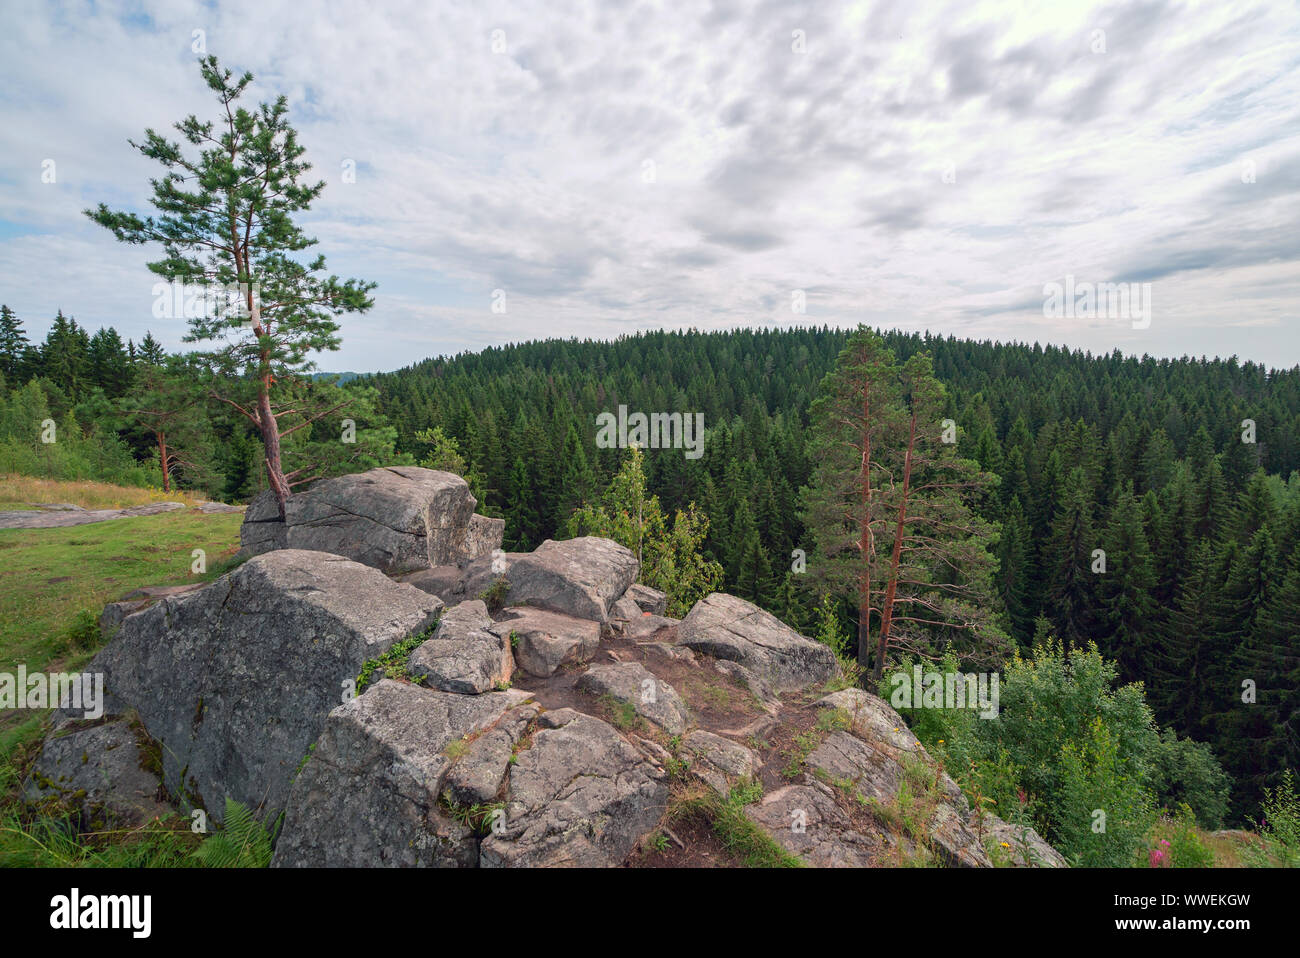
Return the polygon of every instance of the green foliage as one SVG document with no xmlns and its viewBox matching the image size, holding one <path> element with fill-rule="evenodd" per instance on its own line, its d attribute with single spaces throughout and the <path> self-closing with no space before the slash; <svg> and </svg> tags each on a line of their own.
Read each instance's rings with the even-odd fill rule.
<svg viewBox="0 0 1300 958">
<path fill-rule="evenodd" d="M 1150 794 L 1122 756 L 1119 737 L 1098 715 L 1086 728 L 1085 733 L 1061 745 L 1057 776 L 1058 786 L 1047 809 L 1057 847 L 1077 867 L 1124 867 L 1132 865 L 1154 817 Z"/>
<path fill-rule="evenodd" d="M 418 461 L 418 466 L 452 473 L 465 479 L 477 501 L 482 504 L 485 500 L 486 495 L 481 477 L 472 469 L 462 454 L 457 440 L 445 434 L 442 428 L 436 426 L 431 428 L 417 431 L 415 435 L 415 441 L 430 448 Z"/>
<path fill-rule="evenodd" d="M 205 838 L 192 855 L 203 867 L 216 868 L 264 868 L 269 866 L 272 855 L 272 837 L 262 823 L 258 821 L 252 811 L 240 803 L 226 798 L 224 819 L 219 829 Z"/>
<path fill-rule="evenodd" d="M 406 666 L 412 653 L 432 635 L 434 626 L 423 632 L 395 643 L 389 650 L 377 657 L 366 661 L 362 666 L 355 682 L 356 695 L 360 695 L 372 684 L 381 678 L 400 679 L 410 679 Z"/>
<path fill-rule="evenodd" d="M 1167 812 L 1160 817 L 1148 836 L 1146 860 L 1137 864 L 1148 864 L 1152 867 L 1201 868 L 1214 867 L 1216 863 L 1213 851 L 1204 844 L 1195 813 L 1188 805 L 1179 805 L 1173 813 Z"/>
<path fill-rule="evenodd" d="M 1254 857 L 1257 864 L 1300 867 L 1300 798 L 1297 794 L 1294 777 L 1289 770 L 1284 773 L 1278 786 L 1274 787 L 1265 786 L 1261 820 L 1256 825 L 1263 843 L 1263 853 L 1255 852 Z"/>
<path fill-rule="evenodd" d="M 946 393 L 934 374 L 931 355 L 921 350 L 900 363 L 881 336 L 863 325 L 851 335 L 811 407 L 810 481 L 801 491 L 801 518 L 815 546 L 808 571 L 816 587 L 855 604 L 867 627 L 858 629 L 857 660 L 879 677 L 894 649 L 931 654 L 959 645 L 964 653 L 994 663 L 1008 639 L 999 624 L 993 584 L 996 527 L 974 509 L 996 486 L 997 478 L 958 453 L 958 443 L 947 441 L 945 424 Z"/>
<path fill-rule="evenodd" d="M 671 824 L 678 821 L 699 820 L 708 823 L 726 851 L 736 857 L 745 868 L 803 868 L 802 860 L 786 851 L 744 814 L 744 806 L 756 800 L 752 783 L 736 789 L 725 799 L 710 789 L 700 794 L 675 799 L 670 805 L 667 818 Z M 761 786 L 757 794 L 761 798 Z"/>
<path fill-rule="evenodd" d="M 495 579 L 486 589 L 479 593 L 478 598 L 485 603 L 489 611 L 495 612 L 504 606 L 509 592 L 510 586 L 508 579 L 503 576 Z M 512 631 L 512 648 L 516 640 L 515 635 Z"/>
<path fill-rule="evenodd" d="M 476 834 L 481 836 L 489 834 L 497 814 L 505 808 L 505 802 L 478 803 L 469 805 L 458 805 L 451 800 L 449 793 L 444 793 L 441 804 L 453 819 L 463 825 L 472 829 Z"/>
<path fill-rule="evenodd" d="M 832 649 L 838 658 L 843 659 L 852 653 L 852 640 L 842 627 L 836 601 L 829 593 L 824 593 L 817 607 L 815 638 Z"/>
<path fill-rule="evenodd" d="M 1118 670 L 1091 644 L 1085 649 L 1068 649 L 1050 638 L 1026 656 L 1015 655 L 1000 679 L 998 717 L 984 720 L 973 710 L 920 708 L 899 709 L 912 731 L 941 759 L 974 803 L 1010 821 L 1023 816 L 1053 845 L 1076 864 L 1095 866 L 1132 865 L 1162 802 L 1173 808 L 1186 797 L 1194 797 L 1204 823 L 1213 827 L 1225 801 L 1227 778 L 1204 746 L 1158 730 L 1139 684 L 1114 687 Z M 951 656 L 936 668 L 948 674 L 959 670 Z M 888 700 L 893 684 L 887 676 L 880 693 Z M 908 663 L 897 674 L 905 676 Z"/>
<path fill-rule="evenodd" d="M 1159 747 L 1152 752 L 1153 772 L 1153 787 L 1157 804 L 1169 809 L 1188 807 L 1202 827 L 1212 829 L 1221 827 L 1228 810 L 1231 779 L 1223 770 L 1209 745 L 1186 738 L 1179 738 L 1171 728 L 1161 731 Z"/>
<path fill-rule="evenodd" d="M 101 644 L 102 638 L 98 618 L 90 610 L 82 610 L 77 613 L 67 631 L 65 637 L 68 648 L 77 652 L 86 652 L 94 650 Z"/>
<path fill-rule="evenodd" d="M 639 581 L 668 595 L 667 615 L 682 617 L 697 600 L 716 590 L 722 581 L 722 570 L 719 564 L 705 558 L 701 551 L 710 521 L 693 503 L 676 511 L 671 527 L 667 523 L 657 496 L 647 496 L 643 453 L 632 447 L 626 460 L 599 503 L 582 507 L 573 514 L 568 523 L 569 536 L 595 535 L 613 539 L 631 550 L 640 562 Z"/>
</svg>

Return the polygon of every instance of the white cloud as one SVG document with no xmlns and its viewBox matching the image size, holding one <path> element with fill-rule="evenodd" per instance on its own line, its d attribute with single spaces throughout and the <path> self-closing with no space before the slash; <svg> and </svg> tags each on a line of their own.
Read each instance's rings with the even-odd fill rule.
<svg viewBox="0 0 1300 958">
<path fill-rule="evenodd" d="M 379 281 L 375 310 L 345 321 L 343 351 L 321 358 L 324 368 L 388 369 L 425 356 L 524 338 L 616 335 L 638 327 L 871 322 L 979 337 L 1031 339 L 1163 355 L 1234 353 L 1280 366 L 1299 363 L 1300 12 L 1280 4 L 983 4 L 947 9 L 900 3 L 510 4 L 499 3 L 314 4 L 312 9 L 261 3 L 16 4 L 0 42 L 0 295 L 39 336 L 57 308 L 139 340 L 146 329 L 175 346 L 181 330 L 158 330 L 148 311 L 147 249 L 119 245 L 78 211 L 99 201 L 145 208 L 151 167 L 125 141 L 214 106 L 193 65 L 192 30 L 231 68 L 253 70 L 258 100 L 284 93 L 317 173 L 330 183 L 309 219 L 332 272 Z M 1152 282 L 1155 313 L 1150 328 L 1042 318 L 1042 286 L 1068 274 L 1097 283 L 1129 277 Z M 494 288 L 509 294 L 508 322 L 488 311 Z M 790 313 L 790 290 L 808 290 L 808 315 Z M 40 182 L 44 158 L 56 160 L 58 183 Z M 341 183 L 343 161 L 356 162 L 357 183 Z M 802 30 L 807 52 L 792 51 L 793 31 Z M 492 52 L 493 30 L 503 31 L 505 52 Z M 1255 163 L 1255 183 L 1241 182 L 1246 161 Z"/>
</svg>

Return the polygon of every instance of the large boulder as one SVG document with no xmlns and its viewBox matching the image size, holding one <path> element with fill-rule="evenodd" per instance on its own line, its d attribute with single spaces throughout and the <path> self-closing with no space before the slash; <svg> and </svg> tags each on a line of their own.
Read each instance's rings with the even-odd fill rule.
<svg viewBox="0 0 1300 958">
<path fill-rule="evenodd" d="M 451 606 L 466 600 L 477 599 L 491 587 L 498 578 L 508 580 L 509 568 L 527 553 L 507 553 L 498 549 L 493 552 L 461 562 L 442 565 L 399 576 L 399 581 L 406 582 L 431 594 L 438 596 Z"/>
<path fill-rule="evenodd" d="M 637 716 L 671 735 L 679 735 L 685 732 L 690 719 L 686 704 L 670 684 L 658 678 L 638 662 L 621 662 L 608 665 L 591 666 L 578 680 L 575 685 L 578 690 L 598 698 L 606 696 L 615 701 L 630 706 Z"/>
<path fill-rule="evenodd" d="M 564 666 L 588 661 L 598 650 L 600 639 L 600 625 L 596 622 L 545 610 L 525 607 L 513 607 L 503 610 L 501 618 L 490 626 L 491 630 L 507 642 L 519 667 L 533 676 L 548 677 Z"/>
<path fill-rule="evenodd" d="M 249 503 L 241 529 L 241 545 L 249 555 L 287 548 L 335 553 L 392 574 L 467 560 L 499 547 L 503 521 L 474 516 L 476 501 L 464 480 L 452 473 L 400 465 L 323 480 L 289 498 L 282 522 L 273 493 L 264 492 Z"/>
<path fill-rule="evenodd" d="M 824 696 L 816 703 L 821 711 L 832 710 L 840 727 L 832 732 L 807 756 L 807 764 L 816 778 L 842 788 L 857 803 L 891 809 L 910 771 L 913 808 L 928 810 L 919 837 L 944 864 L 967 867 L 989 867 L 989 849 L 1002 850 L 996 857 L 1018 866 L 1065 867 L 1065 860 L 1029 826 L 1015 827 L 988 813 L 981 815 L 972 808 L 960 787 L 933 759 L 907 727 L 901 716 L 882 698 L 853 687 Z"/>
<path fill-rule="evenodd" d="M 589 536 L 563 541 L 546 540 L 533 552 L 522 556 L 512 563 L 507 574 L 509 585 L 508 599 L 511 604 L 536 606 L 576 617 L 605 623 L 614 604 L 635 580 L 640 565 L 631 551 L 610 539 Z"/>
<path fill-rule="evenodd" d="M 722 593 L 714 593 L 697 602 L 677 627 L 679 645 L 717 658 L 736 662 L 778 690 L 796 689 L 826 682 L 837 674 L 838 668 L 833 652 L 824 644 L 802 636 L 769 613 L 742 599 Z"/>
<path fill-rule="evenodd" d="M 338 867 L 383 866 L 474 867 L 478 859 L 478 838 L 470 827 L 457 821 L 442 798 L 444 782 L 455 761 L 449 747 L 499 723 L 513 709 L 525 705 L 527 692 L 509 691 L 472 696 L 436 691 L 383 678 L 361 695 L 334 710 L 316 746 L 293 785 L 283 829 L 271 864 L 275 867 Z"/>
<path fill-rule="evenodd" d="M 205 804 L 211 816 L 220 817 L 226 797 L 273 812 L 283 807 L 291 775 L 367 660 L 380 656 L 397 641 L 430 628 L 443 604 L 411 586 L 395 583 L 374 569 L 329 553 L 283 550 L 258 556 L 202 589 L 163 597 L 152 606 L 123 619 L 115 637 L 87 669 L 104 673 L 106 689 L 136 710 L 148 734 L 161 745 L 165 783 L 172 794 Z"/>
<path fill-rule="evenodd" d="M 744 807 L 745 817 L 764 830 L 787 853 L 814 867 L 871 867 L 887 841 L 882 835 L 855 829 L 849 815 L 838 805 L 830 788 L 821 782 L 814 781 L 808 785 L 788 785 L 769 793 L 758 802 Z"/>
<path fill-rule="evenodd" d="M 412 678 L 429 687 L 451 692 L 477 694 L 489 691 L 508 682 L 515 669 L 509 640 L 489 630 L 493 624 L 483 601 L 471 600 L 457 605 L 443 615 L 433 637 L 419 646 L 408 659 L 407 670 Z"/>
<path fill-rule="evenodd" d="M 685 737 L 681 744 L 688 758 L 689 769 L 692 775 L 704 782 L 725 798 L 729 795 L 732 787 L 756 777 L 761 767 L 761 760 L 750 748 L 706 730 L 695 730 Z"/>
<path fill-rule="evenodd" d="M 664 615 L 667 604 L 667 595 L 663 592 L 640 583 L 633 583 L 627 590 L 624 597 L 634 602 L 641 611 L 657 616 Z"/>
<path fill-rule="evenodd" d="M 157 775 L 146 768 L 149 763 L 149 743 L 142 742 L 128 720 L 118 719 L 89 727 L 75 728 L 75 723 L 56 730 L 47 740 L 25 786 L 25 799 L 35 802 L 51 799 L 80 806 L 85 813 L 100 809 L 113 821 L 132 825 L 167 814 L 171 809 L 160 799 L 160 783 Z"/>
<path fill-rule="evenodd" d="M 604 722 L 568 708 L 542 713 L 531 747 L 519 752 L 509 780 L 504 826 L 483 839 L 479 861 L 482 867 L 617 867 L 627 858 L 639 840 L 655 828 L 664 812 L 668 798 L 667 774 Z"/>
</svg>

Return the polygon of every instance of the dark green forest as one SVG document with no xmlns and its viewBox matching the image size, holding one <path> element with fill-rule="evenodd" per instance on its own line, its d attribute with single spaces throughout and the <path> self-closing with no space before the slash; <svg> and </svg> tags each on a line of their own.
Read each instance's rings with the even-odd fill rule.
<svg viewBox="0 0 1300 958">
<path fill-rule="evenodd" d="M 1257 814 L 1264 787 L 1300 764 L 1300 480 L 1300 369 L 1274 370 L 1234 359 L 1141 359 L 1042 346 L 883 332 L 899 361 L 926 350 L 944 387 L 944 416 L 956 423 L 959 452 L 999 478 L 975 506 L 995 529 L 996 588 L 1001 626 L 1022 650 L 1049 633 L 1076 645 L 1093 640 L 1126 681 L 1141 681 L 1160 725 L 1209 744 L 1234 780 L 1230 818 L 1238 822 Z M 341 416 L 353 416 L 362 441 L 346 455 L 320 456 L 312 474 L 331 475 L 394 461 L 420 462 L 430 449 L 417 434 L 436 427 L 456 442 L 483 500 L 479 511 L 506 517 L 506 549 L 524 551 L 563 531 L 573 511 L 597 498 L 627 457 L 624 449 L 596 447 L 596 416 L 623 406 L 648 413 L 703 413 L 708 438 L 701 458 L 689 460 L 680 449 L 646 449 L 648 485 L 668 513 L 694 502 L 710 521 L 704 549 L 725 571 L 725 589 L 763 606 L 809 635 L 815 630 L 821 598 L 793 568 L 797 549 L 812 550 L 800 521 L 800 490 L 809 482 L 809 409 L 849 334 L 842 329 L 643 332 L 610 342 L 554 340 L 491 348 L 340 383 L 318 378 L 309 388 L 336 391 L 351 404 L 301 434 L 303 452 L 331 448 Z M 111 329 L 91 334 L 60 314 L 44 343 L 29 343 L 17 318 L 6 308 L 0 333 L 0 470 L 158 485 L 159 455 L 156 428 L 130 402 L 146 373 L 174 364 L 152 338 L 129 344 Z M 187 410 L 174 477 L 178 485 L 233 502 L 265 488 L 255 430 L 220 406 L 166 394 Z M 67 437 L 56 458 L 36 437 L 48 415 Z M 1242 709 L 1243 682 L 1253 683 L 1255 704 Z M 1091 571 L 1096 549 L 1105 550 L 1105 573 Z M 837 609 L 845 632 L 852 632 L 854 611 Z M 201 382 L 203 371 L 170 380 Z"/>
</svg>

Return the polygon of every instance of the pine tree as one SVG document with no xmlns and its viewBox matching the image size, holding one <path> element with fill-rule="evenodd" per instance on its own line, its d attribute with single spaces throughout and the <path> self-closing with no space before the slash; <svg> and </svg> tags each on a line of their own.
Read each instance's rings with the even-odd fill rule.
<svg viewBox="0 0 1300 958">
<path fill-rule="evenodd" d="M 214 308 L 189 318 L 188 342 L 217 342 L 204 357 L 223 377 L 214 379 L 213 397 L 237 409 L 262 436 L 268 482 L 277 499 L 282 517 L 293 483 L 306 478 L 282 465 L 282 439 L 336 410 L 304 408 L 272 399 L 278 385 L 286 387 L 312 370 L 309 353 L 339 348 L 337 315 L 368 310 L 374 301 L 367 296 L 375 284 L 323 276 L 324 256 L 304 261 L 295 255 L 315 244 L 293 220 L 321 194 L 325 184 L 302 182 L 311 165 L 301 161 L 304 151 L 287 119 L 286 96 L 251 112 L 236 104 L 253 78 L 248 72 L 237 79 L 211 55 L 199 63 L 202 77 L 221 105 L 217 121 L 202 122 L 192 114 L 175 127 L 199 155 L 186 157 L 179 142 L 171 142 L 150 128 L 142 144 L 131 143 L 143 156 L 160 162 L 167 174 L 152 181 L 157 218 L 110 210 L 103 204 L 85 214 L 126 243 L 161 243 L 165 257 L 148 264 L 151 271 L 170 282 L 215 284 Z M 282 429 L 281 418 L 295 417 L 293 425 Z"/>
<path fill-rule="evenodd" d="M 999 655 L 1007 639 L 997 626 L 993 589 L 994 559 L 987 550 L 995 535 L 989 523 L 972 512 L 968 503 L 988 491 L 995 479 L 956 453 L 956 444 L 943 441 L 946 398 L 927 353 L 914 353 L 900 368 L 877 334 L 863 327 L 850 338 L 813 409 L 815 431 L 810 453 L 815 465 L 811 484 L 804 495 L 804 521 L 815 539 L 814 583 L 822 590 L 856 603 L 859 616 L 857 650 L 859 664 L 873 663 L 873 677 L 879 679 L 892 648 L 932 654 L 959 642 L 963 656 Z M 879 617 L 875 635 L 870 634 L 875 615 Z"/>
<path fill-rule="evenodd" d="M 735 565 L 728 576 L 739 596 L 757 604 L 762 603 L 771 589 L 772 575 L 771 564 L 760 537 L 758 529 L 748 504 L 745 500 L 741 500 L 733 531 L 738 540 Z"/>
<path fill-rule="evenodd" d="M 565 528 L 571 515 L 589 502 L 595 493 L 596 485 L 595 475 L 587 457 L 585 448 L 574 422 L 570 420 L 565 437 L 562 467 L 554 519 L 557 528 Z"/>
<path fill-rule="evenodd" d="M 137 423 L 154 438 L 156 456 L 164 492 L 171 492 L 174 478 L 179 474 L 190 488 L 211 488 L 217 481 L 212 459 L 212 431 L 201 405 L 203 399 L 201 378 L 198 371 L 179 357 L 174 357 L 165 365 L 145 365 L 140 371 L 130 396 L 118 400 L 118 408 L 128 421 Z"/>
<path fill-rule="evenodd" d="M 530 551 L 538 545 L 534 537 L 539 518 L 535 507 L 536 499 L 531 473 L 522 456 L 516 456 L 509 479 L 505 516 L 506 520 L 506 540 L 514 551 Z"/>
<path fill-rule="evenodd" d="M 166 352 L 159 342 L 153 338 L 151 332 L 147 332 L 138 351 L 137 361 L 149 365 L 158 366 L 164 363 L 166 356 Z"/>
</svg>

